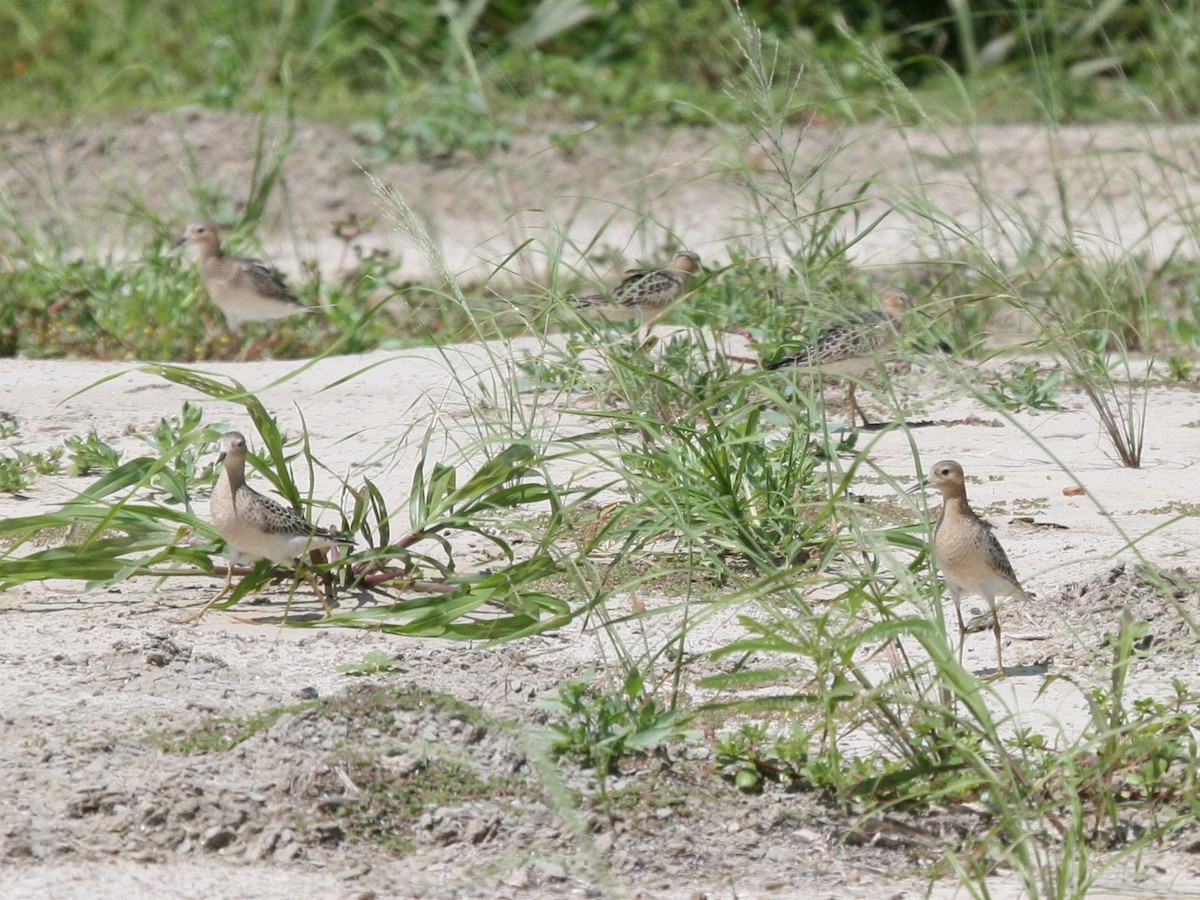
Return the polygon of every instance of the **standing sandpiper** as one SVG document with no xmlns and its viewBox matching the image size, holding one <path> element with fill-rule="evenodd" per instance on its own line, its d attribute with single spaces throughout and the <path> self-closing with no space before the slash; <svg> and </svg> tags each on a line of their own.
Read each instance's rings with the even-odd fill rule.
<svg viewBox="0 0 1200 900">
<path fill-rule="evenodd" d="M 217 227 L 210 221 L 190 224 L 177 245 L 186 244 L 199 265 L 201 277 L 212 301 L 221 311 L 231 330 L 237 331 L 244 322 L 274 320 L 312 311 L 312 307 L 307 306 L 297 299 L 261 261 L 224 255 L 221 249 Z"/>
<path fill-rule="evenodd" d="M 899 289 L 888 289 L 880 298 L 881 309 L 851 316 L 821 332 L 815 340 L 796 352 L 771 361 L 764 368 L 772 370 L 788 367 L 797 367 L 829 375 L 849 375 L 848 399 L 851 427 L 857 427 L 856 416 L 860 417 L 865 428 L 871 424 L 856 402 L 857 381 L 877 367 L 879 358 L 893 343 L 902 326 L 905 314 L 912 305 L 911 295 Z"/>
<path fill-rule="evenodd" d="M 975 594 L 987 599 L 993 621 L 997 660 L 996 677 L 1003 676 L 1001 625 L 995 602 L 996 596 L 1009 596 L 1023 600 L 1031 599 L 1019 583 L 1007 555 L 988 524 L 978 517 L 968 504 L 962 467 L 956 461 L 944 460 L 934 464 L 924 482 L 913 489 L 914 492 L 930 486 L 943 494 L 943 504 L 934 533 L 933 557 L 945 580 L 955 607 L 959 629 L 958 659 L 961 665 L 966 632 L 960 602 L 963 596 Z"/>
<path fill-rule="evenodd" d="M 340 534 L 312 525 L 294 511 L 254 490 L 245 482 L 246 440 L 240 432 L 230 431 L 221 437 L 218 463 L 225 463 L 210 500 L 211 518 L 218 532 L 228 545 L 229 567 L 224 587 L 190 621 L 198 621 L 208 610 L 231 590 L 234 566 L 266 558 L 280 565 L 296 567 L 298 576 L 305 579 L 317 594 L 328 616 L 332 611 L 313 575 L 305 570 L 298 558 L 312 550 L 354 546 L 352 540 Z"/>
<path fill-rule="evenodd" d="M 671 266 L 663 268 L 643 269 L 639 268 L 627 270 L 624 279 L 609 294 L 584 296 L 572 299 L 572 305 L 578 308 L 601 307 L 630 310 L 640 313 L 649 336 L 649 329 L 666 314 L 671 304 L 683 294 L 692 276 L 701 270 L 700 259 L 696 252 L 681 250 L 675 254 Z M 657 313 L 647 318 L 649 312 Z"/>
</svg>

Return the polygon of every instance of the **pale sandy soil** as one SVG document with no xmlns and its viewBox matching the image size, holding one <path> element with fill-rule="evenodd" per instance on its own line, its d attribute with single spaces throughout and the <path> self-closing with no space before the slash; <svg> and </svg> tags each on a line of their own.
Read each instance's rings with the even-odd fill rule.
<svg viewBox="0 0 1200 900">
<path fill-rule="evenodd" d="M 848 823 L 809 797 L 772 793 L 748 798 L 692 772 L 641 773 L 689 796 L 676 811 L 577 822 L 542 799 L 522 736 L 497 729 L 472 743 L 436 713 L 410 722 L 414 746 L 436 745 L 484 768 L 511 765 L 529 778 L 528 808 L 520 815 L 497 803 L 437 812 L 407 855 L 296 833 L 294 816 L 320 823 L 320 785 L 332 766 L 333 726 L 288 719 L 226 754 L 166 755 L 147 743 L 150 730 L 181 732 L 213 717 L 246 715 L 295 700 L 303 687 L 328 698 L 359 684 L 334 670 L 376 648 L 399 655 L 403 671 L 365 681 L 420 685 L 447 692 L 534 732 L 535 701 L 612 653 L 602 635 L 579 627 L 493 650 L 332 630 L 280 628 L 283 592 L 185 627 L 171 620 L 209 597 L 214 583 L 200 578 L 156 585 L 144 579 L 83 596 L 66 584 L 14 588 L 0 595 L 0 875 L 4 897 L 566 897 L 920 896 L 928 887 L 929 860 L 902 846 L 840 844 Z M 1192 385 L 1151 387 L 1144 468 L 1119 469 L 1083 396 L 1067 391 L 1064 411 L 1003 419 L 956 391 L 950 381 L 920 367 L 895 381 L 911 417 L 936 424 L 863 439 L 874 468 L 908 485 L 936 458 L 962 461 L 975 507 L 987 513 L 1037 604 L 1005 607 L 1006 659 L 1026 667 L 996 686 L 995 708 L 1009 726 L 1077 733 L 1086 710 L 1080 687 L 1094 675 L 1125 604 L 1151 623 L 1158 651 L 1135 668 L 1135 693 L 1153 693 L 1176 677 L 1200 691 L 1200 674 L 1178 614 L 1124 575 L 1091 592 L 1077 587 L 1141 556 L 1163 567 L 1198 571 L 1195 510 L 1167 505 L 1196 501 L 1200 400 Z M 855 252 L 865 265 L 912 259 L 938 239 L 919 207 L 977 222 L 986 245 L 1004 249 L 1004 223 L 1028 215 L 1058 234 L 1051 155 L 1068 168 L 1074 228 L 1100 252 L 1192 252 L 1194 179 L 1164 172 L 1150 150 L 1188 162 L 1194 130 L 1066 129 L 1055 137 L 1029 127 L 950 135 L 865 129 L 808 133 L 800 166 L 843 144 L 827 172 L 832 185 L 874 178 L 872 210 L 897 209 Z M 689 131 L 634 148 L 585 141 L 577 157 L 565 157 L 538 135 L 525 135 L 499 168 L 399 165 L 379 168 L 429 220 L 455 273 L 479 272 L 525 237 L 588 243 L 617 205 L 629 208 L 608 225 L 603 241 L 632 257 L 652 257 L 673 233 L 718 265 L 749 211 L 730 168 L 757 160 L 748 142 Z M 328 359 L 278 385 L 296 363 L 213 364 L 205 369 L 240 379 L 293 431 L 305 426 L 315 454 L 335 474 L 369 474 L 396 508 L 406 496 L 420 440 L 430 429 L 434 453 L 457 463 L 478 435 L 477 416 L 504 416 L 480 402 L 480 385 L 506 378 L 510 348 L 464 347 Z M 23 131 L 0 134 L 0 190 L 41 229 L 102 221 L 123 184 L 149 193 L 157 215 L 182 222 L 192 217 L 182 143 L 191 145 L 230 198 L 245 195 L 247 120 L 197 114 L 156 117 L 37 140 Z M 92 429 L 125 452 L 139 452 L 135 438 L 197 394 L 136 371 L 84 390 L 129 365 L 90 362 L 1 360 L 0 411 L 16 417 L 21 433 L 7 445 L 35 452 Z M 339 250 L 327 236 L 330 219 L 379 209 L 345 135 L 324 126 L 303 125 L 286 175 L 287 201 L 274 207 L 268 243 L 281 259 L 311 250 L 332 265 Z M 1200 874 L 1185 842 L 1163 848 L 1139 874 L 1115 869 L 1095 896 L 1200 896 Z M 41 478 L 26 497 L 0 497 L 0 515 L 25 515 L 51 508 L 88 482 L 55 476 Z M 691 650 L 702 651 L 737 634 L 733 617 L 696 629 Z M 967 665 L 982 672 L 994 665 L 991 635 L 969 637 Z M 891 503 L 896 491 L 866 466 L 854 493 Z M 421 275 L 427 265 L 399 236 L 380 228 L 374 235 Z M 239 409 L 205 400 L 206 419 L 253 432 Z M 145 236 L 121 224 L 100 239 L 118 248 Z M 1018 896 L 1013 880 L 1001 872 L 990 886 L 994 897 Z M 335 475 L 317 470 L 316 497 L 336 496 Z M 542 403 L 545 434 L 573 425 Z M 1195 617 L 1200 598 L 1184 590 L 1176 601 Z M 983 180 L 994 205 L 982 209 L 973 179 Z M 464 548 L 466 559 L 487 565 L 483 544 Z M 938 882 L 936 896 L 966 895 Z M 1064 495 L 1078 481 L 1089 494 Z"/>
<path fill-rule="evenodd" d="M 1200 176 L 1196 127 L 1006 125 L 934 130 L 869 125 L 791 129 L 783 135 L 802 214 L 859 199 L 841 219 L 841 232 L 860 238 L 849 253 L 860 265 L 875 266 L 926 258 L 969 241 L 1003 257 L 1014 257 L 1032 242 L 1067 245 L 1107 257 L 1130 253 L 1161 259 L 1173 253 L 1196 254 Z M 748 201 L 747 179 L 763 192 L 778 191 L 779 181 L 757 135 L 690 129 L 626 137 L 590 130 L 567 152 L 556 136 L 580 131 L 572 123 L 549 123 L 517 136 L 512 148 L 485 163 L 436 164 L 403 162 L 366 166 L 383 183 L 397 189 L 431 231 L 452 273 L 469 280 L 495 276 L 499 264 L 514 278 L 545 272 L 548 255 L 595 277 L 612 276 L 582 259 L 582 249 L 615 251 L 626 260 L 657 260 L 666 245 L 689 245 L 711 263 L 726 259 L 730 244 L 778 255 L 781 237 L 799 238 L 773 216 Z M 24 226 L 122 254 L 147 237 L 148 219 L 179 229 L 196 216 L 195 196 L 211 197 L 230 212 L 244 206 L 250 196 L 258 131 L 265 132 L 268 151 L 283 146 L 287 131 L 276 121 L 188 109 L 36 134 L 27 125 L 0 131 L 0 197 L 21 214 Z M 344 246 L 331 234 L 331 223 L 348 215 L 386 216 L 361 167 L 368 154 L 342 128 L 299 122 L 261 234 L 274 262 L 295 269 L 297 257 L 317 258 L 328 271 L 344 258 Z M 364 246 L 386 248 L 402 257 L 406 277 L 430 278 L 429 260 L 383 226 L 364 238 Z M 513 249 L 527 242 L 523 252 L 510 260 Z"/>
</svg>

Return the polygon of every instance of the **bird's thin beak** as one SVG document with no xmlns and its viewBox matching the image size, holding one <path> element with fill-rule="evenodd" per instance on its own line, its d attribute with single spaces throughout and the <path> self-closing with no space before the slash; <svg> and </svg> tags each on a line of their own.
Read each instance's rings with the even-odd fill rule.
<svg viewBox="0 0 1200 900">
<path fill-rule="evenodd" d="M 218 465 L 219 464 L 223 463 L 227 456 L 227 452 L 223 451 L 219 453 L 216 461 Z"/>
<path fill-rule="evenodd" d="M 906 491 L 909 494 L 915 494 L 922 491 L 928 487 L 928 480 L 924 479 Z"/>
</svg>

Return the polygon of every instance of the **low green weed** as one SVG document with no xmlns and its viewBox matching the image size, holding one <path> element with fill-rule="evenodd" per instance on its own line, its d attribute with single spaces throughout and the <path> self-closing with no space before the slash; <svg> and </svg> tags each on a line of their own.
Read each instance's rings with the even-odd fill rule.
<svg viewBox="0 0 1200 900">
<path fill-rule="evenodd" d="M 161 732 L 151 732 L 149 736 L 150 742 L 165 752 L 187 754 L 219 753 L 232 749 L 249 739 L 268 730 L 285 714 L 293 714 L 314 708 L 317 703 L 305 703 L 272 708 L 246 717 L 224 717 L 208 720 L 198 727 L 183 734 L 172 735 Z"/>
<path fill-rule="evenodd" d="M 5 456 L 0 456 L 0 492 L 7 493 L 19 493 L 34 483 L 37 476 L 36 472 L 16 458 Z"/>
<path fill-rule="evenodd" d="M 993 377 L 993 382 L 984 395 L 985 400 L 992 405 L 1013 412 L 1019 412 L 1024 410 L 1041 411 L 1061 410 L 1061 406 L 1056 399 L 1061 391 L 1061 368 L 1056 365 L 1045 370 L 1039 363 L 1015 363 L 1011 368 L 1009 376 L 999 374 Z"/>
<path fill-rule="evenodd" d="M 521 377 L 517 387 L 519 391 L 561 390 L 567 392 L 577 392 L 602 377 L 601 373 L 590 371 L 583 354 L 589 347 L 588 342 L 581 338 L 569 337 L 561 348 L 552 347 L 539 354 L 528 353 L 515 361 L 515 366 Z"/>
<path fill-rule="evenodd" d="M 187 505 L 197 489 L 212 487 L 218 474 L 215 466 L 203 461 L 223 431 L 217 427 L 201 425 L 203 413 L 201 406 L 185 401 L 180 416 L 161 419 L 151 433 L 135 435 L 161 457 L 170 459 L 171 463 L 156 474 L 154 483 L 164 494 L 168 502 Z"/>
<path fill-rule="evenodd" d="M 362 660 L 356 663 L 349 663 L 338 665 L 335 670 L 339 673 L 354 676 L 361 676 L 381 674 L 402 669 L 402 665 L 393 655 L 381 650 L 372 650 L 365 654 Z"/>
<path fill-rule="evenodd" d="M 93 429 L 87 435 L 67 437 L 64 441 L 68 462 L 67 474 L 73 477 L 83 477 L 98 473 L 102 474 L 112 472 L 120 465 L 121 452 L 102 440 Z"/>
<path fill-rule="evenodd" d="M 720 735 L 715 746 L 715 757 L 717 766 L 731 776 L 736 787 L 745 792 L 756 792 L 762 789 L 764 782 L 777 783 L 789 788 L 802 781 L 804 767 L 808 760 L 809 735 L 799 723 L 793 724 L 791 735 L 771 738 L 769 727 L 764 723 L 749 723 L 741 726 L 737 731 Z"/>
<path fill-rule="evenodd" d="M 39 475 L 48 475 L 57 474 L 61 469 L 61 460 L 64 452 L 63 448 L 55 447 L 39 453 L 28 453 L 20 450 L 16 451 L 17 460 L 30 467 Z"/>
<path fill-rule="evenodd" d="M 618 773 L 622 762 L 628 756 L 642 756 L 665 744 L 695 738 L 695 733 L 686 730 L 690 717 L 681 710 L 666 708 L 646 692 L 640 671 L 633 669 L 628 672 L 620 689 L 612 694 L 597 692 L 588 679 L 571 680 L 560 686 L 558 698 L 540 701 L 538 706 L 551 712 L 552 720 L 547 729 L 550 750 L 556 755 L 572 757 L 594 770 L 603 794 L 607 778 Z"/>
<path fill-rule="evenodd" d="M 1173 354 L 1166 357 L 1166 361 L 1168 368 L 1168 380 L 1177 383 L 1186 382 L 1191 380 L 1196 370 L 1196 364 L 1195 359 Z"/>
<path fill-rule="evenodd" d="M 450 84 L 429 84 L 415 95 L 397 89 L 397 96 L 403 96 L 403 103 L 392 102 L 374 119 L 357 123 L 352 131 L 364 146 L 371 161 L 383 161 L 398 158 L 450 162 L 459 154 L 475 159 L 486 158 L 496 151 L 510 148 L 514 138 L 507 126 L 492 115 L 485 100 L 476 87 L 464 78 Z M 414 116 L 414 106 L 420 111 Z"/>
</svg>

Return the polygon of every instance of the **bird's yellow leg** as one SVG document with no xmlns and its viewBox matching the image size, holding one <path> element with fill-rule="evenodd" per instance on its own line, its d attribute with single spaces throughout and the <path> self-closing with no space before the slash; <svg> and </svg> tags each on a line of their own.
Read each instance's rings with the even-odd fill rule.
<svg viewBox="0 0 1200 900">
<path fill-rule="evenodd" d="M 960 601 L 957 596 L 952 595 L 955 608 L 959 632 L 958 651 L 958 664 L 962 667 L 967 628 L 962 616 Z"/>
<path fill-rule="evenodd" d="M 655 341 L 653 337 L 652 330 L 670 311 L 670 304 L 652 314 L 647 318 L 643 318 L 639 332 L 644 328 L 645 336 L 637 347 L 635 352 L 641 353 L 646 351 L 654 345 Z"/>
<path fill-rule="evenodd" d="M 333 610 L 326 597 L 325 592 L 321 587 L 314 574 L 302 567 L 297 570 L 299 576 L 304 579 L 318 597 L 325 611 L 327 617 L 334 615 Z"/>
<path fill-rule="evenodd" d="M 874 424 L 867 417 L 857 402 L 856 395 L 857 384 L 853 379 L 849 383 L 848 395 L 848 399 L 850 410 L 850 423 L 852 429 L 858 429 L 858 424 L 857 419 L 861 419 L 863 428 L 871 428 Z"/>
<path fill-rule="evenodd" d="M 996 646 L 997 663 L 996 672 L 988 678 L 1000 678 L 1004 677 L 1005 673 L 1002 660 L 1002 651 L 1001 628 L 999 617 L 993 600 L 990 605 L 993 618 L 993 628 Z"/>
<path fill-rule="evenodd" d="M 197 613 L 178 619 L 173 620 L 179 624 L 193 624 L 198 623 L 207 611 L 224 597 L 232 591 L 233 565 L 227 566 L 227 574 L 225 582 L 221 590 L 202 607 Z"/>
</svg>

